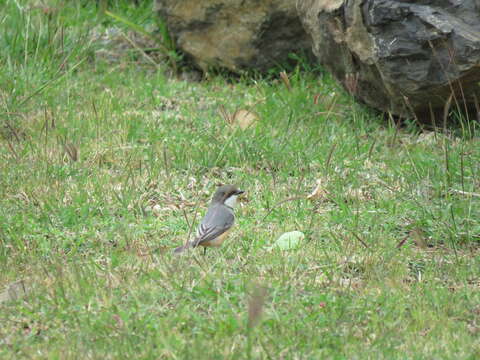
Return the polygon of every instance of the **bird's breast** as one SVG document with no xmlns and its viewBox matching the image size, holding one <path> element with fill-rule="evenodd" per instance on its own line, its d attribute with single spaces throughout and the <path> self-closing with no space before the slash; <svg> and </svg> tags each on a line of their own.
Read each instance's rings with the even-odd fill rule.
<svg viewBox="0 0 480 360">
<path fill-rule="evenodd" d="M 217 247 L 221 246 L 224 241 L 228 235 L 230 233 L 231 229 L 229 229 L 216 238 L 209 241 L 203 242 L 202 241 L 199 245 L 207 247 Z"/>
</svg>

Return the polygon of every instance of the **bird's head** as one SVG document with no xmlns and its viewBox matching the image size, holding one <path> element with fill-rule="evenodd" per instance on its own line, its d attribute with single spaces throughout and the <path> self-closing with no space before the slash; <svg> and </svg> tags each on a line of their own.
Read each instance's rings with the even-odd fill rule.
<svg viewBox="0 0 480 360">
<path fill-rule="evenodd" d="M 224 185 L 219 187 L 216 191 L 212 200 L 213 203 L 220 203 L 225 205 L 231 208 L 235 208 L 237 197 L 245 192 L 241 190 L 235 185 Z"/>
</svg>

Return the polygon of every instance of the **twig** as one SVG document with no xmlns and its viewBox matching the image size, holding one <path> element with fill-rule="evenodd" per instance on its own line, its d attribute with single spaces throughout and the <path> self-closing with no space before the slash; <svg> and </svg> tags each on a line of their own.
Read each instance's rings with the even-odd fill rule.
<svg viewBox="0 0 480 360">
<path fill-rule="evenodd" d="M 325 169 L 327 169 L 329 168 L 332 157 L 333 154 L 336 148 L 337 144 L 338 143 L 334 143 L 331 147 L 329 152 L 327 158 L 325 165 Z"/>
<path fill-rule="evenodd" d="M 182 211 L 185 219 L 187 223 L 187 225 L 189 228 L 190 230 L 191 226 L 191 225 L 188 219 L 186 212 L 184 208 L 182 208 Z"/>
<path fill-rule="evenodd" d="M 397 244 L 396 248 L 399 249 L 404 245 L 407 240 L 408 240 L 409 236 L 408 235 L 406 236 Z"/>
<path fill-rule="evenodd" d="M 158 69 L 159 69 L 159 64 L 155 62 L 153 58 L 151 57 L 142 49 L 131 39 L 123 32 L 121 32 L 121 34 L 135 49 L 141 53 L 143 57 L 144 57 L 153 65 Z"/>
<path fill-rule="evenodd" d="M 198 199 L 194 209 L 194 215 L 193 219 L 191 223 L 188 220 L 187 215 L 185 209 L 182 209 L 182 210 L 188 226 L 189 226 L 189 230 L 188 235 L 185 242 L 185 246 L 189 243 L 193 227 L 195 223 L 197 215 L 197 211 L 200 203 L 200 199 Z"/>
<path fill-rule="evenodd" d="M 453 189 L 448 190 L 452 193 L 462 195 L 473 197 L 480 197 L 480 193 L 469 192 L 461 190 Z"/>
<path fill-rule="evenodd" d="M 365 242 L 365 241 L 360 238 L 355 232 L 351 231 L 352 234 L 365 248 L 369 249 L 369 247 Z"/>
<path fill-rule="evenodd" d="M 273 205 L 269 210 L 262 220 L 263 222 L 271 213 L 276 207 L 284 203 L 291 201 L 303 199 L 306 198 L 303 196 L 294 196 L 280 201 Z"/>
</svg>

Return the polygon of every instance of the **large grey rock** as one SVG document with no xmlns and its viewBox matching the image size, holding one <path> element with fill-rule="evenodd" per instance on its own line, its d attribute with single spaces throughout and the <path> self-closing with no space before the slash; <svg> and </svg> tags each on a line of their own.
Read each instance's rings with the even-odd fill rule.
<svg viewBox="0 0 480 360">
<path fill-rule="evenodd" d="M 297 0 L 297 10 L 306 30 L 311 35 L 314 53 L 321 64 L 330 71 L 357 98 L 378 109 L 404 117 L 416 116 L 422 120 L 429 120 L 431 113 L 440 114 L 453 91 L 451 105 L 475 109 L 475 96 L 479 97 L 480 65 L 480 0 L 420 0 L 416 1 L 398 0 Z"/>
<path fill-rule="evenodd" d="M 295 1 L 290 0 L 156 0 L 155 8 L 159 14 L 166 22 L 170 33 L 173 37 L 177 47 L 190 57 L 197 66 L 204 70 L 210 67 L 223 68 L 236 72 L 246 69 L 255 69 L 263 72 L 275 65 L 287 61 L 289 53 L 294 53 L 304 51 L 311 53 L 311 45 L 309 39 L 297 15 Z"/>
</svg>

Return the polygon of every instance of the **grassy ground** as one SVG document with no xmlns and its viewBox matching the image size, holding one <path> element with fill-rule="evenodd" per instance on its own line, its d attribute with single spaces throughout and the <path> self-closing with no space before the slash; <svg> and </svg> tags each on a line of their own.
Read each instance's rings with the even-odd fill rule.
<svg viewBox="0 0 480 360">
<path fill-rule="evenodd" d="M 354 103 L 327 75 L 302 67 L 290 73 L 291 90 L 280 79 L 233 80 L 218 77 L 196 84 L 168 78 L 146 56 L 132 50 L 107 63 L 97 50 L 105 44 L 92 39 L 92 30 L 120 25 L 109 19 L 98 19 L 90 1 L 45 4 L 16 0 L 0 3 L 0 117 L 0 289 L 22 279 L 27 293 L 15 301 L 10 294 L 0 304 L 0 355 L 1 359 L 34 358 L 192 358 L 196 359 L 429 358 L 471 359 L 480 357 L 479 161 L 480 149 L 472 124 L 430 133 L 412 125 L 400 128 Z M 200 251 L 178 258 L 170 250 L 184 242 L 191 222 L 196 222 L 204 212 L 217 183 L 237 183 L 248 193 L 237 210 L 237 225 L 226 245 L 202 256 Z M 307 237 L 297 251 L 266 250 L 283 232 L 300 229 Z M 137 9 L 118 2 L 112 9 L 146 28 L 153 22 L 148 3 Z M 256 112 L 257 120 L 244 130 L 220 116 L 222 106 L 229 115 L 241 108 Z M 306 198 L 319 183 L 316 197 Z"/>
</svg>

